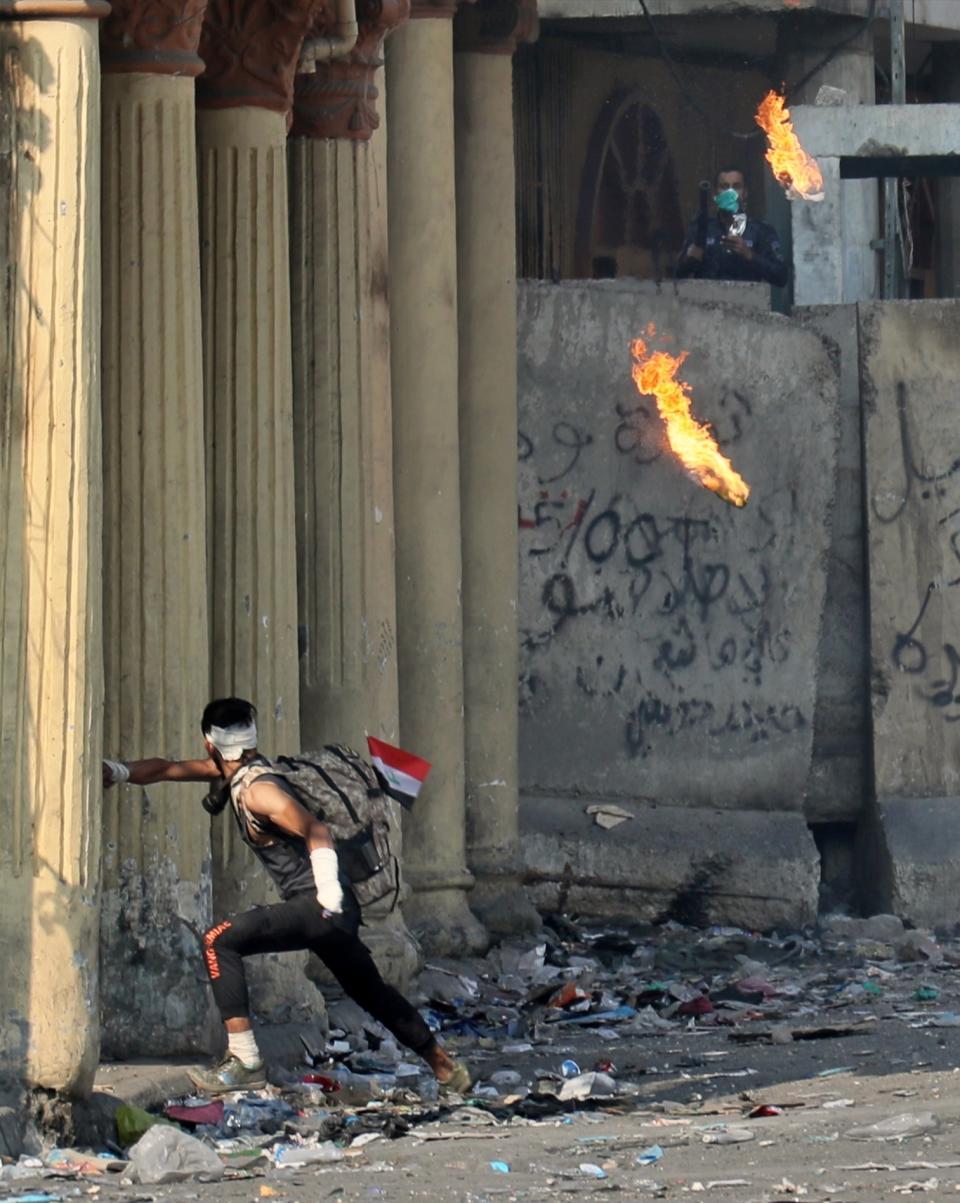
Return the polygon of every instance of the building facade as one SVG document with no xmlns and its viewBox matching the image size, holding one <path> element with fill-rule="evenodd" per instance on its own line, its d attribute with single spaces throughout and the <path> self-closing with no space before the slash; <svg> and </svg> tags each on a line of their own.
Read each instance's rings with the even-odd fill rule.
<svg viewBox="0 0 960 1203">
<path fill-rule="evenodd" d="M 417 749 L 435 763 L 430 795 L 405 825 L 406 913 L 370 915 L 370 942 L 388 974 L 404 979 L 427 951 L 483 950 L 496 930 L 537 923 L 519 891 L 516 752 L 515 297 L 511 59 L 518 41 L 536 36 L 535 0 L 458 6 L 455 0 L 353 0 L 19 3 L 1 8 L 4 225 L 2 625 L 0 750 L 8 840 L 2 905 L 4 1077 L 59 1090 L 84 1091 L 99 1056 L 197 1051 L 210 1043 L 209 1001 L 198 971 L 198 937 L 213 915 L 266 897 L 231 828 L 211 821 L 187 789 L 100 790 L 100 755 L 195 755 L 200 711 L 209 695 L 246 694 L 259 706 L 262 747 L 279 753 L 339 738 L 361 747 L 365 731 Z M 259 968 L 255 1006 L 266 1017 L 297 1018 L 319 1000 L 294 957 Z M 391 95 L 388 139 L 383 91 Z"/>
<path fill-rule="evenodd" d="M 874 774 L 879 689 L 867 684 L 871 632 L 888 634 L 902 665 L 917 658 L 913 596 L 869 617 L 868 556 L 890 556 L 860 494 L 871 471 L 881 515 L 901 380 L 880 350 L 860 370 L 859 349 L 891 338 L 923 364 L 930 394 L 945 390 L 957 316 L 952 308 L 874 313 L 878 203 L 875 180 L 837 182 L 829 227 L 847 249 L 836 287 L 787 319 L 769 312 L 768 291 L 689 285 L 662 294 L 697 180 L 735 157 L 761 91 L 784 70 L 812 103 L 822 83 L 844 90 L 848 114 L 875 108 L 877 33 L 869 0 L 648 0 L 659 33 L 726 135 L 699 123 L 633 0 L 474 0 L 0 0 L 0 290 L 0 769 L 4 872 L 0 877 L 0 1080 L 81 1094 L 100 1057 L 202 1052 L 215 1033 L 198 939 L 213 917 L 268 897 L 233 829 L 183 787 L 100 789 L 101 756 L 194 755 L 204 701 L 231 692 L 256 701 L 264 751 L 279 753 L 377 734 L 434 762 L 429 785 L 402 826 L 406 895 L 401 910 L 369 914 L 366 938 L 389 976 L 406 980 L 423 956 L 481 952 L 497 934 L 535 931 L 539 907 L 768 925 L 812 920 L 823 864 L 869 828 L 896 870 L 895 825 L 875 797 L 928 802 L 955 792 L 942 722 L 929 746 L 930 775 Z M 684 342 L 704 411 L 753 478 L 757 499 L 741 523 L 674 470 L 630 381 L 629 340 L 651 321 Z M 951 0 L 916 0 L 911 30 L 933 98 L 952 105 L 960 28 Z M 318 1007 L 316 966 L 263 957 L 251 984 L 260 1017 L 299 1021 Z M 785 229 L 794 223 L 752 140 L 744 165 L 757 202 Z M 952 223 L 941 219 L 931 262 L 941 296 L 954 295 Z M 938 700 L 957 665 L 946 627 L 922 645 L 944 647 Z M 603 804 L 628 807 L 624 829 L 596 821 Z M 869 449 L 859 435 L 867 411 L 883 415 Z M 951 212 L 953 180 L 943 179 L 935 210 Z M 924 719 L 908 689 L 904 713 L 919 731 Z M 876 675 L 890 696 L 906 677 Z"/>
</svg>

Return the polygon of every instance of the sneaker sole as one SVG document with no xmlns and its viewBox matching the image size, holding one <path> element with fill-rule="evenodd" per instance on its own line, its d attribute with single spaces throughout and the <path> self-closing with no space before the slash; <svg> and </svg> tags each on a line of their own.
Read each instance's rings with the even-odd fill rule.
<svg viewBox="0 0 960 1203">
<path fill-rule="evenodd" d="M 187 1075 L 192 1083 L 206 1094 L 215 1095 L 265 1089 L 267 1085 L 266 1076 L 248 1080 L 241 1084 L 228 1084 L 222 1083 L 214 1084 L 203 1079 L 201 1075 L 194 1075 L 188 1071 Z"/>
</svg>

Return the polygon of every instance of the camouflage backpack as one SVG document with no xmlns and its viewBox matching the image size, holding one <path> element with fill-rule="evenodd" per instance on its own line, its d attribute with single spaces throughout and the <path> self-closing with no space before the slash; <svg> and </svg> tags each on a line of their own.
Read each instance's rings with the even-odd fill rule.
<svg viewBox="0 0 960 1203">
<path fill-rule="evenodd" d="M 275 774 L 288 782 L 305 808 L 329 827 L 334 838 L 341 869 L 350 882 L 362 908 L 389 898 L 391 911 L 397 906 L 401 890 L 400 865 L 391 845 L 390 801 L 381 789 L 374 769 L 358 753 L 343 745 L 333 743 L 315 752 L 305 752 L 295 757 L 281 756 L 273 760 L 257 761 L 245 774 L 245 786 L 264 773 Z"/>
</svg>

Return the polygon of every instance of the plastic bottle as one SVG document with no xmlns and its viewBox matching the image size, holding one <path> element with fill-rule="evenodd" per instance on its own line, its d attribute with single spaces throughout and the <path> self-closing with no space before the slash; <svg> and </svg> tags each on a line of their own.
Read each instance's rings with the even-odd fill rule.
<svg viewBox="0 0 960 1203">
<path fill-rule="evenodd" d="M 436 1102 L 439 1098 L 439 1084 L 436 1078 L 431 1073 L 425 1073 L 420 1076 L 418 1083 L 417 1092 L 423 1102 Z"/>
</svg>

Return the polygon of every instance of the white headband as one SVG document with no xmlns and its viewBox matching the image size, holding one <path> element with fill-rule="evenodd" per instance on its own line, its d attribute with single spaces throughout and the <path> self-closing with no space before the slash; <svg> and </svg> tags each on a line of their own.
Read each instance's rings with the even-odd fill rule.
<svg viewBox="0 0 960 1203">
<path fill-rule="evenodd" d="M 235 724 L 225 728 L 214 726 L 206 733 L 206 737 L 220 753 L 224 760 L 231 761 L 240 759 L 245 750 L 256 748 L 257 744 L 257 729 L 256 722 L 252 720 L 246 724 Z"/>
</svg>

